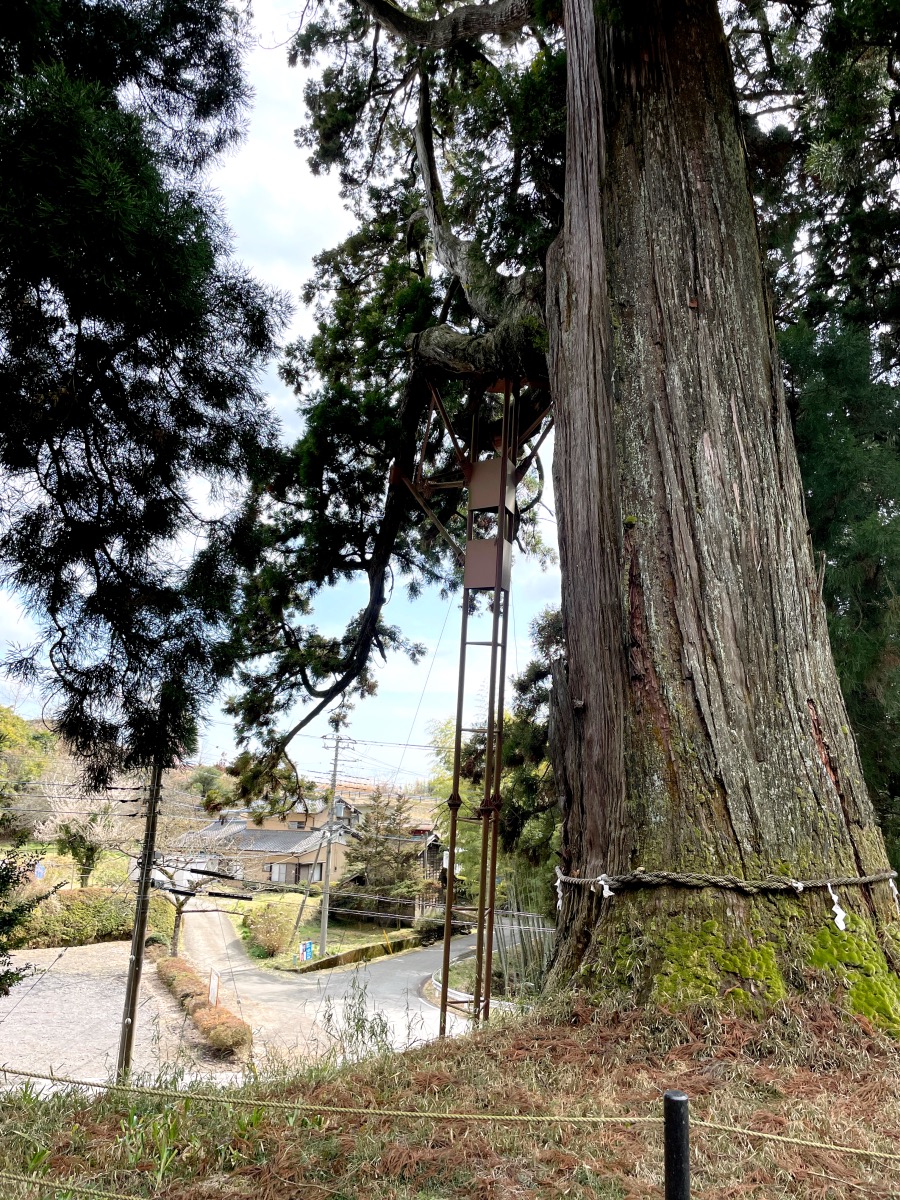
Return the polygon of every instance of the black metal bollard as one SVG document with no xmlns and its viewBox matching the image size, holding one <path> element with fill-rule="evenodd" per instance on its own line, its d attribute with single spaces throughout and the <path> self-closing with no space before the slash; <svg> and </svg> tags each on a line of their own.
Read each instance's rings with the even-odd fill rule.
<svg viewBox="0 0 900 1200">
<path fill-rule="evenodd" d="M 689 1106 L 687 1095 L 678 1090 L 669 1090 L 664 1095 L 664 1144 L 665 1200 L 690 1200 Z"/>
</svg>

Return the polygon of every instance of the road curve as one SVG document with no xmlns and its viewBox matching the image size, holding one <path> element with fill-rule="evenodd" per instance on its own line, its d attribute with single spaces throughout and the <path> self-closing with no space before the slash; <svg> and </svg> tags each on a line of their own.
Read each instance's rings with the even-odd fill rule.
<svg viewBox="0 0 900 1200">
<path fill-rule="evenodd" d="M 249 1023 L 254 1031 L 254 1045 L 272 1059 L 312 1058 L 334 1043 L 334 1032 L 345 1038 L 348 1052 L 366 1049 L 355 1037 L 363 1026 L 374 1029 L 373 1021 L 383 1025 L 386 1038 L 395 1049 L 404 1049 L 438 1037 L 438 1011 L 421 996 L 422 985 L 441 964 L 442 948 L 440 944 L 362 963 L 302 974 L 261 969 L 249 957 L 228 915 L 207 909 L 187 912 L 184 927 L 184 952 L 203 973 L 214 969 L 220 977 L 220 1001 Z M 472 948 L 475 937 L 454 938 L 454 958 Z M 448 1019 L 448 1033 L 464 1032 L 468 1022 L 452 1013 Z"/>
</svg>

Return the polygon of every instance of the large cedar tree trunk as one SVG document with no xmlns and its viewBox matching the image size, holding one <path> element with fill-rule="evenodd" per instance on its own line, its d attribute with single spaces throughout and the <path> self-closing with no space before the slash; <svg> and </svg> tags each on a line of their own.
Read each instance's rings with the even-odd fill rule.
<svg viewBox="0 0 900 1200">
<path fill-rule="evenodd" d="M 594 0 L 565 0 L 569 69 L 566 223 L 549 259 L 548 317 L 557 427 L 554 470 L 560 530 L 568 672 L 557 674 L 551 741 L 564 807 L 563 870 L 582 877 L 656 869 L 802 878 L 865 875 L 887 867 L 833 664 L 780 374 L 726 44 L 715 0 L 648 0 L 625 6 L 619 24 L 596 22 Z M 844 935 L 834 925 L 828 892 L 752 897 L 721 890 L 641 889 L 606 900 L 578 886 L 566 888 L 555 971 L 566 978 L 576 971 L 596 991 L 628 990 L 641 999 L 689 999 L 726 993 L 777 997 L 808 978 L 811 965 L 835 968 L 832 978 L 849 983 L 854 1005 L 900 1027 L 900 995 L 891 969 L 897 917 L 888 883 L 841 890 L 840 901 L 853 917 Z M 865 980 L 846 965 L 857 951 L 866 958 Z"/>
</svg>

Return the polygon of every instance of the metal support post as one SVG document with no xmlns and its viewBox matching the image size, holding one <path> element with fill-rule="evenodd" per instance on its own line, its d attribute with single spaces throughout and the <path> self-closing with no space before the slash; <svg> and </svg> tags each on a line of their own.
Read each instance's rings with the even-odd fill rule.
<svg viewBox="0 0 900 1200">
<path fill-rule="evenodd" d="M 138 884 L 134 924 L 126 987 L 126 992 L 117 1062 L 117 1077 L 120 1081 L 126 1078 L 131 1068 L 138 998 L 144 958 L 144 951 L 149 911 L 149 896 L 151 887 L 162 773 L 161 761 L 157 758 L 152 767 Z"/>
<path fill-rule="evenodd" d="M 477 1022 L 489 1013 L 491 982 L 489 974 L 493 947 L 493 901 L 495 894 L 496 847 L 499 797 L 499 771 L 502 767 L 502 712 L 506 650 L 506 637 L 501 635 L 501 607 L 504 614 L 502 629 L 505 635 L 509 593 L 503 586 L 503 562 L 509 534 L 506 500 L 507 476 L 513 420 L 510 382 L 505 382 L 501 429 L 499 487 L 497 515 L 495 577 L 493 592 L 491 652 L 488 692 L 484 794 L 481 810 L 482 830 L 473 1020 Z M 500 677 L 498 688 L 498 666 Z"/>
<path fill-rule="evenodd" d="M 689 1133 L 689 1102 L 686 1094 L 678 1090 L 669 1090 L 664 1095 L 664 1144 L 665 1200 L 690 1200 Z"/>
<path fill-rule="evenodd" d="M 501 430 L 498 440 L 490 436 L 497 453 L 494 458 L 478 459 L 477 415 L 474 419 L 467 463 L 463 458 L 460 445 L 437 393 L 432 398 L 451 436 L 457 458 L 463 469 L 463 480 L 445 481 L 430 486 L 467 486 L 469 490 L 458 696 L 454 747 L 452 792 L 448 800 L 450 827 L 440 1008 L 440 1034 L 445 1035 L 454 897 L 457 823 L 461 800 L 460 790 L 462 734 L 482 731 L 486 736 L 484 786 L 478 817 L 482 823 L 476 931 L 475 978 L 472 1017 L 476 1022 L 489 1016 L 494 933 L 503 734 L 506 661 L 509 624 L 511 548 L 515 533 L 515 483 L 521 477 L 515 469 L 521 439 L 518 435 L 518 380 L 515 385 L 507 378 L 487 391 L 503 391 Z M 486 725 L 483 730 L 466 729 L 463 725 L 467 651 L 469 646 L 490 647 Z M 472 593 L 491 593 L 491 640 L 467 640 Z M 490 538 L 475 537 L 474 514 L 490 514 L 496 511 L 497 524 L 493 547 Z M 420 470 L 416 480 L 428 490 Z"/>
<path fill-rule="evenodd" d="M 491 826 L 488 894 L 486 914 L 486 927 L 487 933 L 485 953 L 483 1016 L 485 1020 L 489 1019 L 492 984 L 492 965 L 494 938 L 494 920 L 496 896 L 496 874 L 498 847 L 499 819 L 501 805 L 500 782 L 502 771 L 502 760 L 506 659 L 510 595 L 508 591 L 504 595 L 504 605 L 500 656 L 496 744 L 494 757 L 491 802 Z"/>
<path fill-rule="evenodd" d="M 327 827 L 326 852 L 323 881 L 323 889 L 321 901 L 321 914 L 319 948 L 319 957 L 325 956 L 327 949 L 327 940 L 329 909 L 329 896 L 333 829 L 339 754 L 341 739 L 340 734 L 336 732 L 328 820 Z"/>
<path fill-rule="evenodd" d="M 455 862 L 458 816 L 461 800 L 459 792 L 461 768 L 462 725 L 464 708 L 467 637 L 470 602 L 469 588 L 463 587 L 459 675 L 451 794 L 448 799 L 449 819 L 447 880 L 445 892 L 445 914 L 439 1016 L 439 1036 L 446 1036 L 449 977 L 455 891 Z M 467 538 L 472 536 L 473 519 L 470 511 L 467 520 Z"/>
</svg>

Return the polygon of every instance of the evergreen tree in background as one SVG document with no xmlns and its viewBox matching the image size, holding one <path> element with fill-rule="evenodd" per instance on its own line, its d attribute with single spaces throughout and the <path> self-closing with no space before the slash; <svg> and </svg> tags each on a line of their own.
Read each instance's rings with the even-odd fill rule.
<svg viewBox="0 0 900 1200">
<path fill-rule="evenodd" d="M 53 745 L 53 738 L 48 732 L 35 730 L 29 723 L 15 713 L 12 708 L 0 706 L 0 833 L 16 832 L 19 825 L 29 826 L 28 815 L 15 813 L 14 808 L 21 801 L 27 785 L 38 779 L 50 756 Z"/>
<path fill-rule="evenodd" d="M 811 535 L 818 556 L 835 660 L 870 791 L 881 818 L 895 866 L 900 864 L 900 609 L 897 598 L 900 575 L 900 279 L 896 267 L 900 250 L 900 212 L 895 181 L 900 148 L 900 24 L 890 0 L 843 1 L 814 7 L 807 4 L 728 5 L 730 36 L 759 213 L 769 254 L 787 378 L 787 397 L 795 427 Z"/>
<path fill-rule="evenodd" d="M 370 798 L 361 825 L 348 841 L 343 878 L 349 882 L 358 881 L 374 893 L 391 892 L 400 885 L 407 884 L 419 875 L 417 861 L 420 848 L 409 838 L 410 804 L 403 796 L 391 797 L 378 789 Z"/>
<path fill-rule="evenodd" d="M 76 754 L 87 759 L 93 784 L 104 784 L 113 770 L 189 750 L 201 706 L 232 662 L 221 625 L 231 606 L 232 577 L 239 563 L 251 560 L 234 487 L 270 453 L 276 435 L 258 386 L 259 371 L 273 350 L 285 305 L 233 262 L 223 217 L 204 188 L 202 170 L 215 154 L 238 139 L 249 94 L 239 61 L 247 40 L 247 20 L 223 0 L 108 0 L 9 0 L 0 16 L 0 568 L 41 628 L 38 644 L 14 652 L 11 667 L 25 681 L 43 680 L 56 727 Z"/>
</svg>

